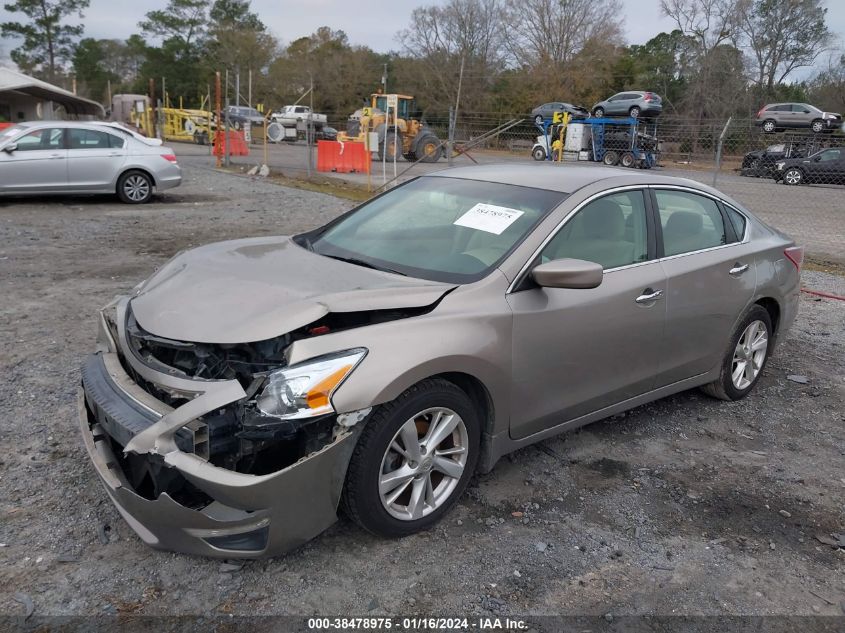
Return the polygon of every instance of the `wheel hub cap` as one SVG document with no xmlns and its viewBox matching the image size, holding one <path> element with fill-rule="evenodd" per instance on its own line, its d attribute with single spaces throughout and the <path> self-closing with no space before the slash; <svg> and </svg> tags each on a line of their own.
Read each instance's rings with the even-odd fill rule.
<svg viewBox="0 0 845 633">
<path fill-rule="evenodd" d="M 768 346 L 768 334 L 765 324 L 759 320 L 753 322 L 745 329 L 738 342 L 734 352 L 731 369 L 732 384 L 738 389 L 743 390 L 748 388 L 757 378 L 765 360 Z"/>
<path fill-rule="evenodd" d="M 393 517 L 405 521 L 417 520 L 433 512 L 447 501 L 455 490 L 466 466 L 468 450 L 468 434 L 462 418 L 452 410 L 441 406 L 422 411 L 406 421 L 395 434 L 383 456 L 378 482 L 380 499 L 385 510 Z"/>
</svg>

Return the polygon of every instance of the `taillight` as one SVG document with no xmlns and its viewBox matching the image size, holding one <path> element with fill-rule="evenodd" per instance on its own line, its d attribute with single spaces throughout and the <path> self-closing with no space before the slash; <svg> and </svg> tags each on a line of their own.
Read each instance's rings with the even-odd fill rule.
<svg viewBox="0 0 845 633">
<path fill-rule="evenodd" d="M 647 102 L 653 101 L 652 100 L 652 93 L 648 92 L 646 92 L 644 96 L 644 100 Z"/>
<path fill-rule="evenodd" d="M 763 106 L 758 112 L 756 116 L 758 118 L 762 117 L 763 113 L 765 110 L 765 106 Z"/>
<path fill-rule="evenodd" d="M 803 263 L 804 255 L 804 247 L 795 246 L 797 247 L 791 247 L 784 250 L 784 254 L 794 265 L 799 272 L 800 272 Z"/>
<path fill-rule="evenodd" d="M 172 163 L 177 163 L 177 159 L 176 155 L 172 154 L 162 154 L 161 157 L 168 161 Z"/>
</svg>

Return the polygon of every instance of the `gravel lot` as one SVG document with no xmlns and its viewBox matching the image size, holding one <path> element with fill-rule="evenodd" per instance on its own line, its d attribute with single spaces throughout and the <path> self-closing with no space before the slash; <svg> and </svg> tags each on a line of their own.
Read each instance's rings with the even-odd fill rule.
<svg viewBox="0 0 845 633">
<path fill-rule="evenodd" d="M 799 320 L 785 337 L 752 396 L 738 403 L 716 402 L 693 390 L 515 453 L 475 481 L 454 511 L 432 531 L 400 540 L 383 540 L 365 533 L 344 519 L 305 547 L 284 557 L 241 565 L 154 551 L 144 546 L 118 515 L 96 478 L 78 434 L 74 407 L 80 364 L 94 346 L 96 309 L 117 293 L 128 290 L 179 249 L 222 239 L 300 231 L 323 222 L 352 205 L 348 201 L 188 166 L 185 185 L 141 208 L 121 205 L 110 199 L 44 199 L 0 202 L 0 372 L 0 614 L 22 614 L 29 598 L 37 615 L 161 614 L 552 614 L 842 614 L 845 609 L 845 550 L 818 541 L 845 531 L 845 302 L 803 295 Z M 845 295 L 845 278 L 807 271 L 805 286 Z M 786 378 L 806 376 L 806 385 Z"/>
</svg>

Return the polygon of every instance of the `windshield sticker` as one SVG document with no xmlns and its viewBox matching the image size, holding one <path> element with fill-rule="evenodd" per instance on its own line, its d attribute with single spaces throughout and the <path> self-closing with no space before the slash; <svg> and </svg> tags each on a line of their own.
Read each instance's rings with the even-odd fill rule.
<svg viewBox="0 0 845 633">
<path fill-rule="evenodd" d="M 452 224 L 500 235 L 523 214 L 523 211 L 484 203 L 478 203 L 459 218 Z"/>
</svg>

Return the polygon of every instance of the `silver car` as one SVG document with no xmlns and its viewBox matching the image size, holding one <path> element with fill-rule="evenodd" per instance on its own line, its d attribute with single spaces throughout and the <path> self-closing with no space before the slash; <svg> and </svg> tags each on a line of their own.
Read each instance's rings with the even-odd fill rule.
<svg viewBox="0 0 845 633">
<path fill-rule="evenodd" d="M 100 312 L 97 351 L 84 363 L 79 401 L 80 428 L 91 459 L 111 499 L 139 536 L 152 547 L 219 557 L 258 557 L 281 553 L 308 541 L 335 521 L 339 507 L 363 528 L 384 536 L 402 536 L 432 526 L 454 504 L 475 472 L 489 472 L 503 454 L 670 394 L 697 387 L 718 398 L 736 401 L 752 391 L 777 341 L 796 316 L 803 249 L 716 190 L 690 180 L 597 167 L 510 165 L 458 168 L 421 177 L 393 189 L 313 231 L 291 237 L 262 237 L 210 244 L 177 255 L 128 295 L 117 297 Z"/>
<path fill-rule="evenodd" d="M 662 113 L 662 98 L 655 93 L 647 91 L 627 91 L 618 93 L 603 101 L 596 103 L 591 110 L 594 117 L 601 118 L 607 116 L 628 116 L 632 118 L 645 117 L 656 117 Z"/>
<path fill-rule="evenodd" d="M 135 204 L 148 202 L 155 191 L 163 191 L 180 185 L 182 177 L 175 153 L 156 139 L 148 139 L 116 124 L 67 121 L 23 122 L 0 132 L 0 195 L 89 194 L 116 193 L 123 202 Z"/>
<path fill-rule="evenodd" d="M 826 112 L 814 106 L 803 103 L 776 103 L 766 105 L 758 111 L 756 118 L 756 124 L 761 126 L 764 133 L 773 133 L 781 129 L 794 128 L 809 128 L 815 133 L 832 132 L 841 127 L 842 123 L 842 117 L 840 113 Z"/>
</svg>

